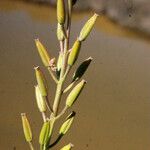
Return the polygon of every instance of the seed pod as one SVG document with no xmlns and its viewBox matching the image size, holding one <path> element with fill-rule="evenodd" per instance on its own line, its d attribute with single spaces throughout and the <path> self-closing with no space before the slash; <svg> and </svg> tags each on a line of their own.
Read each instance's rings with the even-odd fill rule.
<svg viewBox="0 0 150 150">
<path fill-rule="evenodd" d="M 70 128 L 73 122 L 75 115 L 75 114 L 73 111 L 74 115 L 69 115 L 67 118 L 67 119 L 62 125 L 59 131 L 59 134 L 64 135 L 65 135 Z M 72 114 L 72 113 L 71 112 L 71 114 Z"/>
<path fill-rule="evenodd" d="M 22 124 L 25 138 L 27 142 L 31 142 L 32 140 L 32 133 L 30 125 L 25 113 L 22 113 L 21 116 L 22 120 Z"/>
<path fill-rule="evenodd" d="M 44 76 L 39 67 L 35 67 L 34 70 L 35 68 L 35 72 L 38 85 L 42 96 L 47 96 L 47 87 L 46 82 Z"/>
<path fill-rule="evenodd" d="M 59 24 L 64 24 L 65 22 L 65 9 L 64 0 L 57 0 L 57 20 Z"/>
<path fill-rule="evenodd" d="M 78 57 L 80 50 L 81 46 L 81 42 L 77 39 L 75 42 L 69 55 L 68 61 L 68 65 L 72 66 L 72 64 L 73 66 Z"/>
<path fill-rule="evenodd" d="M 62 148 L 60 149 L 63 150 L 71 150 L 73 148 L 73 144 L 69 143 L 69 144 L 65 146 Z"/>
<path fill-rule="evenodd" d="M 44 66 L 48 67 L 49 66 L 50 58 L 50 57 L 47 51 L 43 45 L 39 40 L 40 39 L 35 39 L 36 46 L 38 50 L 38 52 L 44 65 Z"/>
<path fill-rule="evenodd" d="M 64 29 L 62 25 L 58 23 L 57 28 L 57 37 L 59 41 L 63 41 L 65 38 L 66 37 Z"/>
<path fill-rule="evenodd" d="M 80 94 L 86 83 L 86 82 L 87 81 L 83 80 L 75 86 L 68 96 L 66 101 L 66 105 L 69 107 L 71 107 L 73 104 L 77 99 Z"/>
<path fill-rule="evenodd" d="M 44 123 L 41 130 L 39 138 L 39 143 L 42 145 L 48 144 L 47 143 L 49 140 L 51 135 L 50 122 L 51 121 L 46 121 L 48 122 L 44 122 Z"/>
<path fill-rule="evenodd" d="M 63 55 L 60 51 L 57 63 L 57 71 L 60 71 L 62 66 L 63 56 Z"/>
<path fill-rule="evenodd" d="M 72 82 L 74 82 L 74 81 L 79 79 L 83 76 L 86 71 L 92 60 L 92 59 L 90 56 L 89 58 L 85 60 L 85 61 L 81 63 L 79 67 L 77 69 L 73 76 L 73 78 Z"/>
<path fill-rule="evenodd" d="M 35 92 L 37 104 L 38 107 L 40 112 L 45 112 L 46 110 L 46 98 L 42 96 L 39 88 L 38 86 L 39 85 L 35 86 Z"/>
<path fill-rule="evenodd" d="M 85 24 L 82 29 L 80 33 L 79 38 L 80 41 L 84 41 L 90 33 L 95 23 L 98 16 L 98 14 L 94 14 Z"/>
</svg>

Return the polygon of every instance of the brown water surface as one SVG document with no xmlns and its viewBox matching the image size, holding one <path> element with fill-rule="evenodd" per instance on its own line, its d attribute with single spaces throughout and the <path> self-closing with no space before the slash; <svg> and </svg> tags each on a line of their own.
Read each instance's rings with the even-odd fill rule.
<svg viewBox="0 0 150 150">
<path fill-rule="evenodd" d="M 97 23 L 95 28 L 88 40 L 84 43 L 80 57 L 79 62 L 88 57 L 91 56 L 95 59 L 84 77 L 88 82 L 86 88 L 73 108 L 77 113 L 76 119 L 71 131 L 66 136 L 56 150 L 71 141 L 76 147 L 73 149 L 84 150 L 149 150 L 150 144 L 150 47 L 149 38 L 119 26 L 109 20 L 105 17 L 101 16 Z M 35 141 L 38 141 L 38 133 L 40 129 L 42 120 L 36 106 L 34 95 L 34 90 L 35 80 L 33 67 L 37 65 L 42 65 L 34 44 L 34 39 L 39 37 L 49 50 L 52 56 L 56 56 L 58 52 L 58 45 L 55 33 L 56 28 L 55 9 L 44 6 L 20 2 L 1 0 L 0 5 L 0 91 L 0 149 L 7 150 L 26 150 L 28 147 L 24 140 L 20 118 L 20 112 L 26 112 L 30 119 L 34 135 Z M 72 42 L 78 34 L 80 29 L 91 13 L 75 13 L 73 17 Z M 50 81 L 50 96 L 53 100 L 55 87 L 52 81 Z M 50 78 L 47 73 L 48 80 Z"/>
</svg>

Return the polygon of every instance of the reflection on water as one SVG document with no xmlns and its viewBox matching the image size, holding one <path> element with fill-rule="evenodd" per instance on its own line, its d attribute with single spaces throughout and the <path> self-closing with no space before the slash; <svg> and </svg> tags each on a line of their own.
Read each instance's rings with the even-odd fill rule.
<svg viewBox="0 0 150 150">
<path fill-rule="evenodd" d="M 79 62 L 91 55 L 95 59 L 84 78 L 88 81 L 87 86 L 80 98 L 73 109 L 76 110 L 78 115 L 70 133 L 62 140 L 61 146 L 71 141 L 76 145 L 75 149 L 104 150 L 148 150 L 150 146 L 149 142 L 150 136 L 150 66 L 150 52 L 149 39 L 139 38 L 137 34 L 114 24 L 104 17 L 101 17 L 96 25 L 96 27 L 87 41 L 83 45 Z M 55 27 L 56 23 L 55 16 L 55 10 L 49 7 L 29 4 L 20 2 L 6 1 L 4 0 L 0 2 L 0 67 L 1 71 L 0 76 L 0 91 L 1 99 L 0 103 L 1 109 L 0 118 L 0 132 L 1 130 L 0 141 L 1 149 L 9 150 L 14 148 L 19 149 L 28 149 L 23 137 L 20 119 L 20 112 L 27 112 L 34 130 L 35 137 L 36 141 L 41 123 L 41 117 L 36 107 L 33 87 L 35 83 L 33 66 L 37 65 L 41 65 L 34 43 L 33 39 L 39 37 L 50 51 L 54 57 L 58 52 L 58 47 L 55 32 Z M 72 42 L 78 34 L 84 22 L 92 14 L 84 13 L 81 14 L 77 13 L 73 16 L 73 33 Z M 50 85 L 50 91 L 54 91 L 54 85 L 51 80 Z M 50 92 L 51 99 L 54 97 L 53 92 Z"/>
</svg>

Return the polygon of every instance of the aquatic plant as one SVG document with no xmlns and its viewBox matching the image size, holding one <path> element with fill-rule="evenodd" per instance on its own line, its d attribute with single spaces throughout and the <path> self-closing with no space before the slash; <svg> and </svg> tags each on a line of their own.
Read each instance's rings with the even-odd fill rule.
<svg viewBox="0 0 150 150">
<path fill-rule="evenodd" d="M 56 84 L 56 91 L 54 101 L 50 100 L 49 102 L 48 91 L 48 86 L 43 73 L 39 66 L 35 67 L 35 74 L 37 82 L 37 85 L 35 85 L 35 96 L 38 108 L 42 116 L 43 120 L 43 124 L 39 133 L 39 140 L 40 150 L 47 150 L 53 148 L 64 136 L 70 129 L 73 123 L 76 114 L 73 110 L 66 118 L 60 127 L 60 130 L 58 131 L 58 135 L 57 139 L 53 140 L 55 142 L 52 142 L 52 137 L 54 128 L 56 121 L 69 111 L 76 101 L 84 88 L 86 81 L 84 80 L 79 81 L 86 71 L 92 60 L 92 58 L 90 57 L 82 62 L 76 70 L 73 75 L 70 83 L 68 87 L 64 88 L 64 84 L 69 73 L 73 66 L 77 60 L 80 52 L 82 43 L 84 42 L 90 33 L 95 23 L 98 16 L 99 15 L 95 14 L 86 22 L 81 31 L 79 35 L 73 44 L 72 48 L 69 48 L 70 44 L 70 34 L 72 14 L 73 7 L 77 0 L 70 0 L 66 1 L 62 0 L 57 0 L 57 19 L 58 23 L 57 28 L 57 37 L 60 45 L 60 49 L 59 54 L 57 59 L 57 63 L 55 63 L 55 58 L 51 58 L 49 53 L 39 39 L 36 39 L 35 42 L 39 55 L 45 67 L 49 72 L 52 78 Z M 34 146 L 32 142 L 32 133 L 29 121 L 25 113 L 22 113 L 21 115 L 24 134 L 26 142 L 28 142 L 31 150 L 34 150 Z M 63 109 L 59 110 L 64 93 L 68 93 L 66 92 L 70 92 L 67 97 L 65 105 Z M 73 144 L 69 143 L 69 144 L 65 146 L 60 150 L 69 150 L 73 148 Z M 54 104 L 51 106 L 50 102 Z"/>
</svg>

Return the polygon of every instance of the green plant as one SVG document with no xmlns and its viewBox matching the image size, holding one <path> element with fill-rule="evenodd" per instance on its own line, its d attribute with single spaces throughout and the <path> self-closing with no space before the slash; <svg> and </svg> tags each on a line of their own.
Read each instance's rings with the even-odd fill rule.
<svg viewBox="0 0 150 150">
<path fill-rule="evenodd" d="M 91 31 L 93 27 L 98 16 L 99 15 L 95 14 L 86 22 L 81 31 L 78 38 L 76 40 L 71 49 L 69 49 L 70 41 L 70 32 L 71 26 L 72 10 L 77 0 L 70 0 L 66 1 L 66 6 L 63 0 L 57 0 L 57 19 L 58 23 L 57 30 L 57 36 L 60 44 L 60 48 L 59 55 L 57 60 L 57 64 L 55 64 L 55 59 L 51 59 L 48 52 L 41 42 L 37 38 L 35 41 L 38 52 L 44 65 L 48 70 L 52 78 L 55 82 L 57 86 L 56 87 L 55 99 L 54 99 L 52 108 L 49 102 L 48 95 L 47 84 L 45 80 L 44 76 L 40 68 L 41 67 L 35 67 L 35 72 L 37 83 L 35 87 L 35 92 L 37 104 L 38 108 L 42 115 L 43 119 L 43 125 L 40 132 L 39 138 L 40 150 L 46 150 L 50 149 L 56 145 L 63 137 L 67 133 L 71 126 L 74 120 L 76 112 L 72 111 L 61 126 L 58 134 L 58 138 L 52 143 L 51 139 L 56 121 L 62 116 L 66 113 L 66 111 L 70 109 L 77 99 L 86 84 L 86 80 L 81 80 L 77 85 L 77 83 L 81 78 L 86 71 L 88 67 L 92 60 L 92 58 L 90 57 L 81 63 L 73 75 L 70 85 L 66 88 L 64 88 L 64 83 L 66 80 L 66 78 L 76 61 L 80 52 L 82 42 L 87 38 Z M 23 129 L 26 141 L 28 142 L 31 150 L 34 150 L 34 147 L 32 143 L 32 134 L 29 122 L 27 118 L 25 113 L 21 114 L 22 119 Z M 59 112 L 59 108 L 60 104 L 63 94 L 69 92 L 67 91 L 71 90 L 70 94 L 68 94 L 64 108 Z M 61 150 L 69 150 L 74 146 L 70 143 L 62 148 Z"/>
</svg>

